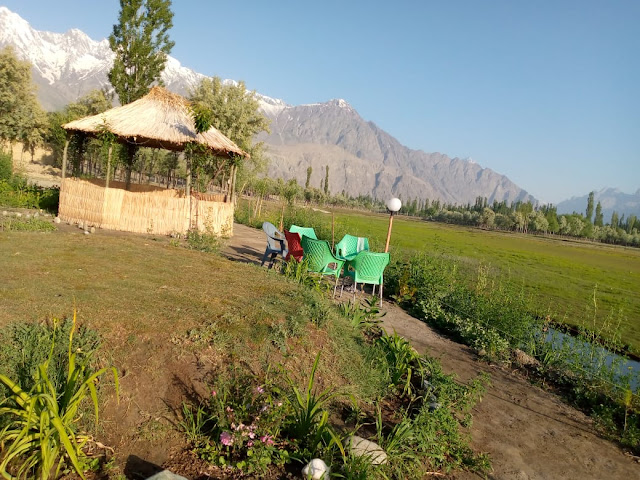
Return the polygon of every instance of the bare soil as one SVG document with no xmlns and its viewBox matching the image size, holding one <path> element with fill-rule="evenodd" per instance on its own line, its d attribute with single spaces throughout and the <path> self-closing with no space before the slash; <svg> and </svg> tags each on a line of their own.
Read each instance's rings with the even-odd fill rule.
<svg viewBox="0 0 640 480">
<path fill-rule="evenodd" d="M 447 339 L 422 322 L 412 317 L 395 305 L 385 301 L 382 309 L 387 313 L 383 318 L 384 327 L 390 332 L 394 330 L 409 340 L 419 352 L 426 352 L 439 359 L 446 373 L 455 373 L 463 383 L 483 372 L 490 373 L 491 383 L 483 399 L 473 410 L 473 424 L 470 430 L 473 448 L 477 451 L 489 453 L 493 469 L 488 478 L 499 480 L 593 479 L 640 479 L 640 463 L 616 445 L 598 435 L 589 417 L 562 402 L 558 396 L 533 384 L 522 374 L 500 365 L 490 364 L 479 358 L 470 348 Z M 223 253 L 231 259 L 259 263 L 266 243 L 262 232 L 236 223 L 233 238 Z M 478 478 L 474 473 L 457 472 L 450 478 L 465 479 Z"/>
</svg>

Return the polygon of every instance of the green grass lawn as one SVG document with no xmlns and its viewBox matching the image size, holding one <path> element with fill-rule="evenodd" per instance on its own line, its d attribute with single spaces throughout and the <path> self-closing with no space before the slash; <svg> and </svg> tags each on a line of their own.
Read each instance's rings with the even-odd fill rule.
<svg viewBox="0 0 640 480">
<path fill-rule="evenodd" d="M 395 217 L 390 251 L 420 251 L 447 256 L 457 260 L 472 276 L 481 263 L 493 268 L 501 280 L 521 285 L 543 309 L 548 309 L 552 317 L 574 325 L 591 324 L 594 288 L 596 290 L 598 318 L 602 319 L 622 307 L 625 320 L 621 327 L 624 341 L 640 348 L 640 253 L 638 249 L 503 232 L 497 232 Z M 388 216 L 355 214 L 350 212 L 336 213 L 336 223 L 348 231 L 375 239 L 376 248 L 383 249 L 388 223 Z"/>
<path fill-rule="evenodd" d="M 84 235 L 78 229 L 48 233 L 30 232 L 7 232 L 0 234 L 0 328 L 12 322 L 30 322 L 70 317 L 76 307 L 80 323 L 99 331 L 105 342 L 103 351 L 119 369 L 132 370 L 140 366 L 152 377 L 166 367 L 166 363 L 192 354 L 191 346 L 209 353 L 214 357 L 236 356 L 259 365 L 276 364 L 284 359 L 278 346 L 288 341 L 312 343 L 303 347 L 313 352 L 322 347 L 326 353 L 322 368 L 335 385 L 367 385 L 355 378 L 367 377 L 349 355 L 358 336 L 329 328 L 329 339 L 320 329 L 316 332 L 309 321 L 319 304 L 310 298 L 308 291 L 275 272 L 253 265 L 230 261 L 222 257 L 171 245 L 167 238 L 102 231 L 94 235 Z M 344 381 L 338 377 L 349 371 L 354 373 L 354 378 Z M 309 367 L 314 356 L 305 354 L 303 359 Z"/>
<path fill-rule="evenodd" d="M 395 216 L 390 249 L 392 256 L 421 252 L 449 257 L 458 263 L 471 283 L 476 278 L 478 265 L 487 265 L 497 281 L 506 282 L 522 288 L 535 302 L 539 310 L 549 314 L 556 320 L 575 325 L 593 326 L 593 294 L 596 290 L 598 325 L 612 313 L 618 319 L 618 310 L 623 309 L 623 320 L 621 324 L 622 341 L 640 350 L 640 249 L 555 238 L 485 230 L 423 221 L 411 218 Z M 369 237 L 371 250 L 383 251 L 386 238 L 389 217 L 386 215 L 335 209 L 335 242 L 339 241 L 343 233 Z M 309 219 L 321 233 L 321 237 L 331 240 L 331 214 L 309 213 Z M 266 215 L 279 216 L 279 208 L 271 206 Z"/>
</svg>

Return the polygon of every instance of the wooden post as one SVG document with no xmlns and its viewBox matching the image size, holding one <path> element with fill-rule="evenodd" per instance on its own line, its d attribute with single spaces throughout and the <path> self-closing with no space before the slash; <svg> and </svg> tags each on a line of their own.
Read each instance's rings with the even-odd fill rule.
<svg viewBox="0 0 640 480">
<path fill-rule="evenodd" d="M 282 233 L 283 229 L 283 225 L 284 227 L 283 221 L 285 205 L 284 204 L 282 205 L 280 221 L 279 225 L 279 229 Z"/>
<path fill-rule="evenodd" d="M 62 179 L 65 179 L 66 175 L 67 156 L 68 152 L 68 148 L 70 141 L 69 135 L 66 136 L 65 144 L 63 152 L 62 167 Z"/>
<path fill-rule="evenodd" d="M 334 213 L 333 209 L 331 213 L 332 215 L 332 252 L 334 249 L 335 239 L 334 218 Z"/>
<path fill-rule="evenodd" d="M 237 167 L 238 166 L 234 165 L 232 171 L 231 195 L 231 201 L 235 203 L 234 196 L 235 198 L 236 192 L 236 185 L 237 171 Z"/>
<path fill-rule="evenodd" d="M 187 216 L 188 224 L 188 230 L 192 229 L 191 228 L 191 209 L 192 205 L 191 200 L 191 160 L 190 155 L 186 157 L 186 184 L 185 191 L 188 210 Z M 184 153 L 180 154 L 184 159 L 185 157 Z"/>
<path fill-rule="evenodd" d="M 393 218 L 394 214 L 395 213 L 391 212 L 389 222 L 388 232 L 386 241 L 384 253 L 388 252 L 389 245 L 392 228 Z"/>
<path fill-rule="evenodd" d="M 112 153 L 112 145 L 109 146 L 108 157 L 107 167 L 106 176 L 106 181 L 105 188 L 108 189 L 109 187 L 109 182 L 110 172 Z"/>
</svg>

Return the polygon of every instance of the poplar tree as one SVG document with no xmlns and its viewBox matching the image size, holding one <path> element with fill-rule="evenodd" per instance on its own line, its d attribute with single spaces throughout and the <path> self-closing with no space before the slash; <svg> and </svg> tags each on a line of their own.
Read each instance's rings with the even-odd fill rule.
<svg viewBox="0 0 640 480">
<path fill-rule="evenodd" d="M 595 213 L 594 225 L 597 226 L 602 227 L 604 222 L 603 223 L 603 218 L 602 207 L 600 202 L 599 200 L 596 206 Z"/>
<path fill-rule="evenodd" d="M 308 189 L 310 185 L 310 179 L 312 172 L 312 167 L 310 166 L 307 168 L 306 175 L 305 189 Z"/>
<path fill-rule="evenodd" d="M 588 198 L 586 213 L 586 218 L 590 223 L 592 220 L 592 218 L 594 210 L 594 193 L 593 191 L 589 193 Z"/>
<path fill-rule="evenodd" d="M 113 25 L 113 31 L 109 38 L 110 49 L 115 53 L 114 65 L 107 75 L 116 92 L 122 105 L 130 103 L 146 95 L 154 82 L 162 85 L 161 74 L 164 70 L 168 55 L 175 44 L 169 40 L 168 31 L 172 26 L 173 15 L 170 0 L 120 0 L 120 11 L 117 24 Z"/>
<path fill-rule="evenodd" d="M 324 185 L 324 191 L 325 195 L 329 196 L 329 165 L 326 165 L 326 173 Z"/>
<path fill-rule="evenodd" d="M 117 94 L 122 105 L 128 104 L 146 95 L 154 82 L 162 85 L 161 74 L 164 70 L 167 57 L 174 45 L 167 33 L 172 26 L 171 0 L 120 0 L 120 11 L 117 24 L 113 25 L 113 32 L 109 37 L 110 48 L 115 54 L 114 64 L 107 76 Z M 129 189 L 132 170 L 137 147 L 130 143 L 124 161 L 126 168 L 126 189 Z"/>
</svg>

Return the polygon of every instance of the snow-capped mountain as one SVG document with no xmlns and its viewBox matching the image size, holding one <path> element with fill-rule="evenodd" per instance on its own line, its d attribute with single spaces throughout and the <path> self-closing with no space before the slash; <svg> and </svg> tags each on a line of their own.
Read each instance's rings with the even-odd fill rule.
<svg viewBox="0 0 640 480">
<path fill-rule="evenodd" d="M 12 45 L 19 57 L 30 62 L 33 66 L 33 80 L 40 86 L 39 99 L 45 109 L 54 110 L 74 101 L 92 89 L 105 87 L 110 88 L 107 75 L 113 63 L 114 55 L 109 46 L 108 40 L 95 41 L 79 29 L 72 29 L 64 34 L 34 30 L 26 20 L 2 5 L 0 9 L 0 46 Z M 187 93 L 188 89 L 197 85 L 206 76 L 186 67 L 173 57 L 169 56 L 162 77 L 168 89 L 181 94 Z M 286 105 L 283 101 L 258 95 L 266 110 L 273 110 Z"/>
<path fill-rule="evenodd" d="M 329 183 L 331 192 L 344 191 L 352 195 L 369 194 L 383 199 L 396 194 L 404 198 L 438 199 L 452 203 L 473 203 L 478 196 L 485 196 L 490 201 L 536 200 L 506 177 L 468 160 L 452 158 L 440 153 L 427 153 L 407 148 L 372 122 L 365 121 L 345 99 L 336 99 L 321 103 L 292 106 L 283 101 L 256 93 L 262 110 L 271 120 L 271 134 L 259 136 L 266 143 L 271 159 L 269 173 L 274 177 L 295 178 L 303 185 L 308 167 L 312 167 L 311 185 L 318 188 L 326 166 L 330 166 Z M 58 109 L 96 88 L 110 87 L 107 77 L 114 57 L 106 39 L 95 41 L 79 30 L 72 29 L 63 34 L 35 30 L 20 16 L 5 7 L 0 7 L 0 48 L 10 44 L 19 57 L 33 63 L 33 80 L 39 85 L 38 98 L 46 110 Z M 184 95 L 206 76 L 181 65 L 177 59 L 169 56 L 162 77 L 167 89 Z"/>
</svg>

